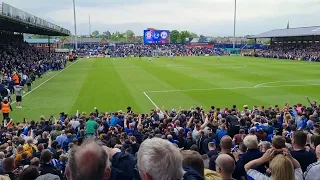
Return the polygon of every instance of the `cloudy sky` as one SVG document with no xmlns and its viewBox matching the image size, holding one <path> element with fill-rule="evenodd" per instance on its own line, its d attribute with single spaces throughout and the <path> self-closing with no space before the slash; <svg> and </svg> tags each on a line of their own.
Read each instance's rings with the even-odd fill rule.
<svg viewBox="0 0 320 180">
<path fill-rule="evenodd" d="M 108 30 L 112 32 L 117 31 L 123 32 L 129 29 L 134 31 L 138 35 L 142 35 L 143 29 L 149 28 L 187 30 L 200 34 L 211 36 L 228 36 L 233 34 L 233 22 L 234 0 L 76 0 L 78 34 L 83 35 L 88 34 L 89 30 L 89 13 L 91 16 L 91 29 L 102 32 Z M 290 27 L 313 26 L 319 25 L 320 13 L 320 0 L 237 0 L 237 36 L 252 35 L 273 29 L 284 28 L 290 20 Z M 1 0 L 11 5 L 24 11 L 66 28 L 74 32 L 73 25 L 73 7 L 72 0 L 56 0 L 52 1 L 46 0 Z"/>
</svg>

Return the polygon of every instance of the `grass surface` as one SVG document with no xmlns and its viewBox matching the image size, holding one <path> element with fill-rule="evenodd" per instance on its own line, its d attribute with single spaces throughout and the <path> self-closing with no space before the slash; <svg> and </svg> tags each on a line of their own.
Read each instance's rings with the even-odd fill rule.
<svg viewBox="0 0 320 180">
<path fill-rule="evenodd" d="M 125 110 L 127 106 L 131 106 L 134 112 L 147 112 L 156 106 L 160 107 L 164 106 L 169 109 L 181 107 L 186 108 L 193 106 L 202 106 L 207 110 L 212 104 L 219 108 L 236 104 L 240 107 L 246 104 L 250 106 L 255 105 L 283 105 L 287 103 L 293 104 L 299 102 L 306 104 L 305 96 L 309 96 L 313 100 L 319 100 L 320 80 L 320 63 L 300 62 L 296 61 L 233 56 L 229 57 L 225 56 L 219 60 L 215 57 L 175 57 L 173 61 L 166 57 L 154 58 L 150 64 L 146 58 L 139 59 L 135 58 L 118 58 L 114 60 L 110 58 L 100 58 L 82 59 L 73 64 L 62 72 L 49 72 L 42 79 L 38 79 L 33 86 L 34 88 L 41 84 L 38 88 L 25 96 L 22 103 L 23 109 L 16 109 L 13 103 L 14 110 L 11 115 L 15 122 L 22 121 L 24 117 L 29 120 L 38 120 L 40 115 L 44 115 L 48 118 L 53 113 L 57 118 L 60 112 L 66 112 L 73 115 L 77 110 L 89 113 L 96 107 L 101 111 L 112 111 Z"/>
</svg>

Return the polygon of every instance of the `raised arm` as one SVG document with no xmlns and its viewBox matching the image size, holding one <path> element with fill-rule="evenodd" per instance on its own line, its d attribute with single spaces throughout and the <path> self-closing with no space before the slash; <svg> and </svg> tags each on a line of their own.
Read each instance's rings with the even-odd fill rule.
<svg viewBox="0 0 320 180">
<path fill-rule="evenodd" d="M 205 119 L 204 124 L 201 125 L 200 129 L 204 129 L 208 124 L 209 123 L 209 119 L 207 114 L 205 114 Z"/>
<path fill-rule="evenodd" d="M 186 127 L 189 128 L 191 125 L 193 121 L 194 117 L 192 116 L 187 123 Z"/>
<path fill-rule="evenodd" d="M 51 148 L 52 143 L 52 139 L 50 133 L 48 136 L 49 141 L 48 142 L 48 147 Z"/>
<path fill-rule="evenodd" d="M 58 123 L 57 119 L 54 117 L 53 116 L 54 122 L 54 124 L 57 125 Z"/>
<path fill-rule="evenodd" d="M 127 126 L 127 114 L 124 118 L 124 128 L 128 127 Z"/>
<path fill-rule="evenodd" d="M 306 96 L 306 98 L 309 104 L 311 104 L 311 102 L 308 96 Z"/>
<path fill-rule="evenodd" d="M 32 128 L 31 131 L 30 136 L 33 140 L 35 137 L 35 135 Z"/>
<path fill-rule="evenodd" d="M 140 127 L 142 124 L 142 118 L 141 114 L 139 114 L 138 119 L 138 123 L 137 127 Z"/>
</svg>

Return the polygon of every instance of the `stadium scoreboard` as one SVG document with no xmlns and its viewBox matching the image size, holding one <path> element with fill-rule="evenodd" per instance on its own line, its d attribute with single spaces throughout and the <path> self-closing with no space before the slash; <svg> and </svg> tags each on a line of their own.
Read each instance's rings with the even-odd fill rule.
<svg viewBox="0 0 320 180">
<path fill-rule="evenodd" d="M 170 43 L 170 34 L 169 30 L 144 30 L 144 43 L 147 44 L 163 44 Z"/>
</svg>

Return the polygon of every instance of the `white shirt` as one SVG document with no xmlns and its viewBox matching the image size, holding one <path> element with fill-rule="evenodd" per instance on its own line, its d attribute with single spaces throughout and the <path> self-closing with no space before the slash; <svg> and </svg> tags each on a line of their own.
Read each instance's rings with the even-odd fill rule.
<svg viewBox="0 0 320 180">
<path fill-rule="evenodd" d="M 29 77 L 28 76 L 24 74 L 23 73 L 22 79 L 25 80 Z"/>
<path fill-rule="evenodd" d="M 305 180 L 319 180 L 320 178 L 320 172 L 319 174 L 320 166 L 320 161 L 317 162 L 309 165 L 304 175 L 305 175 Z"/>
<path fill-rule="evenodd" d="M 164 119 L 164 114 L 160 112 L 156 114 L 160 115 L 159 116 L 159 119 L 162 120 Z"/>
<path fill-rule="evenodd" d="M 196 130 L 198 129 L 194 128 L 194 130 L 192 132 L 192 138 L 197 141 L 199 138 L 199 131 Z"/>
<path fill-rule="evenodd" d="M 79 121 L 73 119 L 69 122 L 73 128 L 73 129 L 77 129 L 75 128 L 79 127 L 80 124 Z"/>
</svg>

